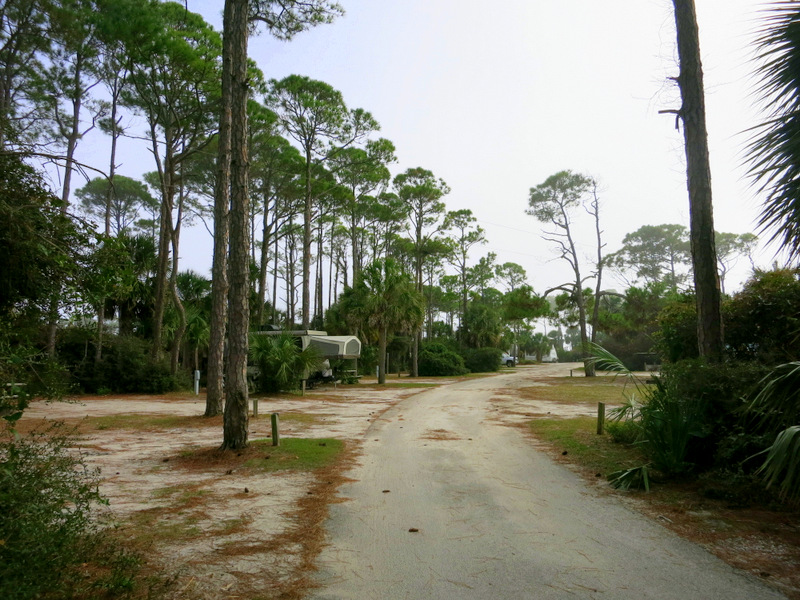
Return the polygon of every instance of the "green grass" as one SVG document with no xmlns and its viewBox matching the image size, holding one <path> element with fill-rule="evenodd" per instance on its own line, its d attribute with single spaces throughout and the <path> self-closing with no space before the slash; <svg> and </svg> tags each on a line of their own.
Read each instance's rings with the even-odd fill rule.
<svg viewBox="0 0 800 600">
<path fill-rule="evenodd" d="M 646 462 L 637 447 L 614 443 L 608 435 L 596 435 L 596 419 L 592 417 L 579 417 L 568 419 L 538 419 L 529 423 L 531 431 L 539 438 L 553 446 L 554 450 L 561 454 L 566 451 L 566 459 L 604 477 L 613 472 L 638 466 Z"/>
<path fill-rule="evenodd" d="M 606 377 L 584 378 L 568 378 L 554 378 L 546 380 L 547 385 L 525 387 L 520 390 L 521 394 L 526 398 L 538 400 L 547 400 L 567 404 L 583 403 L 592 404 L 603 402 L 610 404 L 621 404 L 628 395 L 635 394 L 636 390 L 634 386 L 626 383 L 623 378 Z"/>
<path fill-rule="evenodd" d="M 204 419 L 204 417 L 175 415 L 120 414 L 97 417 L 89 417 L 85 419 L 86 425 L 98 430 L 119 429 L 166 429 L 193 426 L 217 426 L 218 424 L 214 421 Z"/>
<path fill-rule="evenodd" d="M 252 458 L 244 463 L 245 467 L 256 470 L 265 471 L 294 470 L 313 470 L 327 466 L 333 462 L 345 445 L 339 440 L 329 438 L 323 439 L 282 438 L 279 446 L 272 446 L 271 439 L 261 439 L 252 441 L 251 445 L 258 449 L 260 457 Z"/>
</svg>

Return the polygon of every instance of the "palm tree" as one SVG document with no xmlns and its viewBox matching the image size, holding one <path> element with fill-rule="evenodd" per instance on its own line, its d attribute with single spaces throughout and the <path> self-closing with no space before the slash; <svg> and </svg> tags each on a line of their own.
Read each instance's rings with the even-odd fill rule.
<svg viewBox="0 0 800 600">
<path fill-rule="evenodd" d="M 322 359 L 315 347 L 309 346 L 305 349 L 301 348 L 296 337 L 287 333 L 277 335 L 251 335 L 249 351 L 251 359 L 259 367 L 259 377 L 258 384 L 261 391 L 270 392 L 285 391 L 296 388 L 301 379 L 307 378 L 308 373 L 320 367 L 322 363 Z"/>
<path fill-rule="evenodd" d="M 753 130 L 754 135 L 747 150 L 751 161 L 750 172 L 759 191 L 767 194 L 759 221 L 761 228 L 775 231 L 770 241 L 779 241 L 794 259 L 800 255 L 800 158 L 797 149 L 797 140 L 800 136 L 800 5 L 793 1 L 784 0 L 772 3 L 766 14 L 758 39 L 758 71 L 762 78 L 759 94 L 771 109 L 767 119 Z"/>
<path fill-rule="evenodd" d="M 351 294 L 348 294 L 347 300 L 353 316 L 365 330 L 371 330 L 377 334 L 379 349 L 379 360 L 378 383 L 384 385 L 386 378 L 386 350 L 389 330 L 412 333 L 421 327 L 424 317 L 424 299 L 409 276 L 401 270 L 400 266 L 392 257 L 380 260 L 376 260 L 359 273 L 359 279 Z"/>
</svg>

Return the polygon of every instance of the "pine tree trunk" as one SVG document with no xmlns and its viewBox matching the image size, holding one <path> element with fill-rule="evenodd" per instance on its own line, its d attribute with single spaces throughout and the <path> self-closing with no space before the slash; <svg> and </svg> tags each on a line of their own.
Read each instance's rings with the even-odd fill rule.
<svg viewBox="0 0 800 600">
<path fill-rule="evenodd" d="M 210 321 L 206 395 L 206 406 L 204 416 L 211 417 L 221 414 L 223 408 L 224 388 L 223 384 L 225 339 L 227 326 L 228 280 L 227 259 L 229 235 L 231 120 L 231 36 L 225 35 L 223 41 L 222 96 L 221 104 L 214 205 L 214 248 L 212 268 L 211 314 Z M 224 20 L 227 24 L 232 18 L 232 3 L 226 2 L 224 9 Z"/>
<path fill-rule="evenodd" d="M 685 149 L 687 162 L 687 180 L 690 208 L 690 227 L 691 247 L 698 318 L 698 343 L 700 356 L 713 360 L 721 359 L 723 347 L 723 334 L 721 312 L 721 299 L 714 234 L 712 193 L 704 99 L 703 77 L 699 44 L 699 34 L 695 10 L 694 0 L 674 0 L 680 70 L 678 81 L 681 89 L 682 103 L 680 113 L 684 126 Z"/>
<path fill-rule="evenodd" d="M 231 4 L 231 18 L 226 22 L 225 35 L 230 37 L 231 65 L 231 182 L 229 296 L 229 325 L 222 449 L 238 449 L 248 446 L 248 399 L 247 370 L 249 323 L 249 222 L 247 121 L 248 77 L 247 70 L 248 0 L 226 0 L 226 9 Z"/>
</svg>

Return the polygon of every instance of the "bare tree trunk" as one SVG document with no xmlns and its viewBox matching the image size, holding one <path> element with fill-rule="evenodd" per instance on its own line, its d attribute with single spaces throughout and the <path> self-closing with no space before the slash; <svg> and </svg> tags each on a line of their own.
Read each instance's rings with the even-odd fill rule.
<svg viewBox="0 0 800 600">
<path fill-rule="evenodd" d="M 225 401 L 222 449 L 238 449 L 248 446 L 248 405 L 247 362 L 249 343 L 249 215 L 247 121 L 248 78 L 247 69 L 248 19 L 248 0 L 226 0 L 226 14 L 230 17 L 225 24 L 224 36 L 230 37 L 231 67 L 231 183 L 229 293 L 229 318 L 228 357 L 226 367 Z M 228 13 L 228 3 L 232 7 Z"/>
<path fill-rule="evenodd" d="M 593 310 L 591 324 L 592 329 L 591 336 L 591 342 L 595 344 L 599 322 L 600 303 L 602 288 L 602 281 L 603 263 L 602 250 L 605 246 L 602 242 L 602 232 L 600 228 L 599 200 L 597 194 L 597 183 L 593 182 L 593 197 L 589 213 L 594 217 L 595 223 L 595 230 L 597 246 L 597 260 L 596 267 L 597 271 Z M 589 363 L 586 368 L 586 376 L 595 376 L 595 368 L 594 363 Z"/>
<path fill-rule="evenodd" d="M 169 225 L 171 234 L 172 252 L 172 264 L 170 280 L 170 288 L 174 306 L 178 313 L 179 320 L 179 324 L 173 336 L 173 342 L 171 350 L 171 374 L 174 375 L 178 372 L 180 352 L 184 335 L 187 325 L 185 309 L 180 298 L 177 285 L 177 279 L 179 263 L 179 245 L 183 203 L 183 189 L 181 189 L 179 199 L 178 215 L 174 227 L 172 226 L 170 213 Z"/>
<path fill-rule="evenodd" d="M 269 197 L 265 193 L 262 236 L 260 252 L 259 275 L 258 287 L 259 303 L 257 307 L 257 314 L 256 323 L 259 327 L 264 324 L 264 307 L 266 302 L 267 286 L 267 265 L 269 258 L 269 248 L 271 231 L 273 222 L 269 220 Z"/>
<path fill-rule="evenodd" d="M 307 147 L 306 152 L 305 187 L 306 185 L 304 208 L 303 231 L 302 279 L 302 318 L 301 329 L 307 329 L 309 325 L 310 309 L 310 281 L 311 259 L 312 231 L 312 204 L 311 181 L 311 149 Z"/>
<path fill-rule="evenodd" d="M 214 213 L 214 248 L 212 268 L 211 314 L 210 321 L 206 395 L 206 406 L 204 416 L 211 417 L 221 414 L 223 408 L 224 388 L 223 384 L 225 339 L 227 326 L 228 290 L 227 257 L 229 238 L 231 124 L 231 109 L 230 96 L 232 67 L 231 36 L 225 34 L 223 41 L 222 97 L 218 141 L 217 168 L 215 186 Z M 227 24 L 232 18 L 233 7 L 231 2 L 225 2 L 224 19 Z"/>
<path fill-rule="evenodd" d="M 157 268 L 153 320 L 153 344 L 151 355 L 154 359 L 159 357 L 161 353 L 163 326 L 163 319 L 165 308 L 171 234 L 171 216 L 173 205 L 173 186 L 172 177 L 173 169 L 171 135 L 169 131 L 165 131 L 165 157 L 163 166 L 160 159 L 159 146 L 154 122 L 151 118 L 150 130 L 151 140 L 161 182 L 162 196 L 160 211 L 160 219 Z"/>
<path fill-rule="evenodd" d="M 698 318 L 698 343 L 700 356 L 713 360 L 721 360 L 723 348 L 723 331 L 721 313 L 721 299 L 714 234 L 712 193 L 704 99 L 703 77 L 699 44 L 699 33 L 695 10 L 694 0 L 674 0 L 680 73 L 678 80 L 681 89 L 682 105 L 679 113 L 684 125 L 685 148 L 687 163 L 687 179 L 690 208 L 690 227 L 691 247 Z"/>
</svg>

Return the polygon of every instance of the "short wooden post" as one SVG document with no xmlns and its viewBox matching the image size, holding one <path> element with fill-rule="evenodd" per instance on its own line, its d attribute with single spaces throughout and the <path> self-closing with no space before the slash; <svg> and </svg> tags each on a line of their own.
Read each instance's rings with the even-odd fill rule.
<svg viewBox="0 0 800 600">
<path fill-rule="evenodd" d="M 272 446 L 280 446 L 279 425 L 279 413 L 272 413 L 271 417 L 272 439 Z"/>
<path fill-rule="evenodd" d="M 253 414 L 254 418 L 258 418 L 258 399 L 257 397 L 253 397 Z"/>
<path fill-rule="evenodd" d="M 597 425 L 597 435 L 604 435 L 605 406 L 605 403 L 601 402 L 598 402 Z"/>
</svg>

